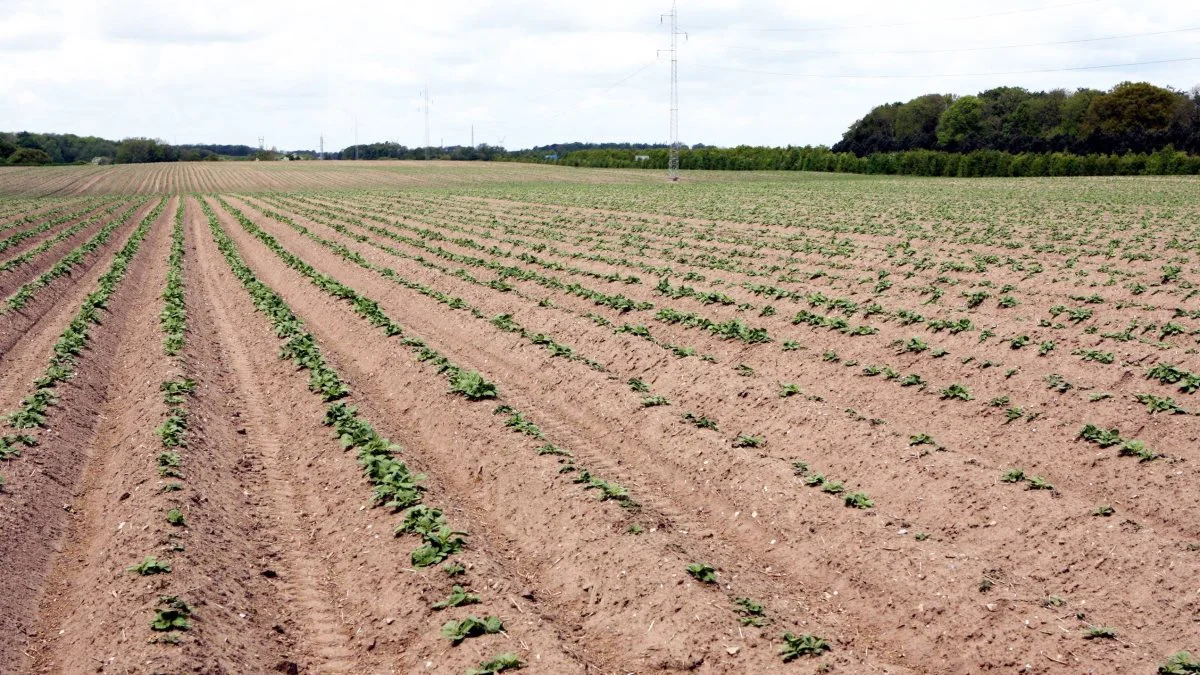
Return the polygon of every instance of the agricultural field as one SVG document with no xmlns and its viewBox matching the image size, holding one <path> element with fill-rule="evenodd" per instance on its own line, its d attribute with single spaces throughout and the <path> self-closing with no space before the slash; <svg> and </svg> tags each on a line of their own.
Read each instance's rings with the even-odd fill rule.
<svg viewBox="0 0 1200 675">
<path fill-rule="evenodd" d="M 776 173 L 688 173 L 675 185 L 650 172 L 394 162 L 293 167 L 205 164 L 0 170 L 0 550 L 0 660 L 6 672 L 699 673 L 1200 673 L 1200 475 L 1200 180 L 1183 178 L 942 180 Z"/>
</svg>

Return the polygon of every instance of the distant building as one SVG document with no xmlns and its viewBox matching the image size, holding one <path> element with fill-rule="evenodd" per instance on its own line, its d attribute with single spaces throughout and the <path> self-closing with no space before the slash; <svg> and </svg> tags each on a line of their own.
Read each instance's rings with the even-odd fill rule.
<svg viewBox="0 0 1200 675">
<path fill-rule="evenodd" d="M 649 161 L 650 157 L 647 155 L 636 155 L 634 159 L 637 162 L 642 162 Z"/>
<path fill-rule="evenodd" d="M 111 163 L 107 157 L 100 156 L 92 158 L 91 163 L 93 165 L 105 165 Z"/>
<path fill-rule="evenodd" d="M 556 153 L 552 153 L 550 154 L 546 154 L 544 157 L 545 160 L 553 161 L 557 161 L 558 159 L 558 154 Z"/>
</svg>

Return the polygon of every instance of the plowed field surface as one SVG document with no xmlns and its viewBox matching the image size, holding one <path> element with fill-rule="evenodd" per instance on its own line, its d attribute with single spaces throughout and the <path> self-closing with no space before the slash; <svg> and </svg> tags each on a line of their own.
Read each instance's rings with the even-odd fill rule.
<svg viewBox="0 0 1200 675">
<path fill-rule="evenodd" d="M 765 174 L 692 176 L 672 186 L 641 172 L 571 172 L 542 167 L 240 167 L 178 166 L 0 171 L 0 214 L 0 590 L 0 672 L 450 673 L 881 672 L 1152 673 L 1181 650 L 1200 651 L 1200 264 L 1200 183 L 1188 179 L 928 180 Z"/>
</svg>

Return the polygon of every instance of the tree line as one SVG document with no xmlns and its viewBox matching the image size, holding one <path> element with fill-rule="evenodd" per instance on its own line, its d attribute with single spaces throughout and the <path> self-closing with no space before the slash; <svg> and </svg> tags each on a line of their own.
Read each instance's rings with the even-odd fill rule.
<svg viewBox="0 0 1200 675">
<path fill-rule="evenodd" d="M 858 156 L 850 152 L 836 152 L 824 146 L 796 146 L 780 148 L 742 146 L 734 148 L 684 147 L 680 148 L 680 168 L 687 170 L 776 170 L 898 175 L 963 177 L 1008 176 L 1018 177 L 1106 175 L 1200 175 L 1200 155 L 1193 155 L 1167 147 L 1152 153 L 1100 154 L 1079 155 L 1065 152 L 1043 153 L 1013 153 L 996 150 L 978 150 L 966 153 L 932 150 L 911 150 Z M 669 149 L 661 147 L 645 150 L 588 150 L 572 152 L 555 160 L 548 160 L 542 155 L 530 153 L 516 154 L 503 158 L 509 161 L 548 163 L 579 167 L 667 170 Z"/>
<path fill-rule="evenodd" d="M 998 87 L 968 97 L 931 93 L 907 101 L 880 105 L 852 124 L 832 150 L 861 156 L 919 149 L 967 153 L 980 150 L 997 150 L 1015 154 L 1066 152 L 1081 155 L 1139 153 L 1153 153 L 1169 146 L 1193 154 L 1200 153 L 1200 85 L 1187 93 L 1146 83 L 1123 82 L 1106 91 L 1087 89 L 1034 92 L 1018 87 Z"/>
<path fill-rule="evenodd" d="M 0 163 L 32 165 L 90 163 L 98 158 L 104 163 L 133 163 L 216 160 L 221 156 L 250 157 L 259 152 L 258 148 L 244 145 L 197 144 L 172 145 L 159 140 L 147 138 L 129 138 L 117 141 L 91 136 L 80 136 L 71 134 L 20 132 L 0 132 Z"/>
<path fill-rule="evenodd" d="M 429 159 L 468 161 L 495 161 L 507 152 L 501 147 L 482 144 L 475 147 L 465 146 L 430 147 L 409 147 L 391 142 L 352 145 L 337 152 L 326 153 L 326 159 L 358 160 L 396 159 L 401 160 L 422 160 L 426 158 L 427 150 Z"/>
</svg>

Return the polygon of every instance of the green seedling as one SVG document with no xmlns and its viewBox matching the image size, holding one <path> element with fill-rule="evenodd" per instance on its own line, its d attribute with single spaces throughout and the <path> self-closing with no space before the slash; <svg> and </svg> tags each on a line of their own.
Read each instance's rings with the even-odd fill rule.
<svg viewBox="0 0 1200 675">
<path fill-rule="evenodd" d="M 782 636 L 784 645 L 779 653 L 785 663 L 789 662 L 801 656 L 816 656 L 831 649 L 830 645 L 822 638 L 809 634 L 804 634 L 797 636 L 789 632 Z"/>
<path fill-rule="evenodd" d="M 1028 478 L 1028 490 L 1054 490 L 1054 486 L 1046 481 L 1045 479 L 1039 476 L 1033 476 Z"/>
<path fill-rule="evenodd" d="M 521 669 L 524 665 L 516 653 L 503 653 L 487 661 L 481 663 L 478 668 L 474 668 L 466 670 L 466 675 L 497 675 L 502 672 Z"/>
<path fill-rule="evenodd" d="M 471 604 L 475 604 L 481 602 L 479 596 L 468 592 L 460 585 L 454 585 L 450 594 L 446 599 L 433 604 L 431 609 L 438 610 L 453 607 L 457 607 Z"/>
<path fill-rule="evenodd" d="M 966 401 L 972 400 L 972 394 L 965 386 L 955 383 L 940 391 L 941 399 L 954 399 Z"/>
<path fill-rule="evenodd" d="M 1093 626 L 1088 626 L 1083 631 L 1083 638 L 1091 640 L 1094 639 L 1116 639 L 1117 635 L 1115 630 L 1109 627 Z"/>
<path fill-rule="evenodd" d="M 738 448 L 742 447 L 757 448 L 765 446 L 767 441 L 764 436 L 740 435 L 732 441 L 732 447 Z"/>
<path fill-rule="evenodd" d="M 1017 483 L 1025 480 L 1025 474 L 1023 470 L 1015 468 L 1007 471 L 1002 475 L 1001 480 L 1008 483 Z"/>
<path fill-rule="evenodd" d="M 769 620 L 765 614 L 765 609 L 763 605 L 749 598 L 738 598 L 734 600 L 735 608 L 735 612 L 739 614 L 739 622 L 743 625 L 758 627 L 764 626 Z"/>
<path fill-rule="evenodd" d="M 171 567 L 169 563 L 159 561 L 153 556 L 148 556 L 141 562 L 126 569 L 129 571 L 144 576 L 171 573 Z"/>
<path fill-rule="evenodd" d="M 820 485 L 823 492 L 831 494 L 837 494 L 841 493 L 845 490 L 843 483 L 836 481 L 832 481 L 826 480 Z"/>
<path fill-rule="evenodd" d="M 866 493 L 860 492 L 854 492 L 844 496 L 844 500 L 845 506 L 860 509 L 867 509 L 874 507 L 874 502 L 870 499 Z"/>
<path fill-rule="evenodd" d="M 488 616 L 482 619 L 471 615 L 460 621 L 450 620 L 444 624 L 441 631 L 442 635 L 450 640 L 452 645 L 457 645 L 465 639 L 490 634 L 500 633 L 503 629 L 502 620 L 496 616 Z"/>
<path fill-rule="evenodd" d="M 717 575 L 715 569 L 710 565 L 703 563 L 693 563 L 686 566 L 686 571 L 694 578 L 703 583 L 709 584 L 713 584 L 717 583 Z"/>
<path fill-rule="evenodd" d="M 1159 666 L 1157 671 L 1158 675 L 1191 675 L 1200 674 L 1200 660 L 1195 660 L 1189 652 L 1185 651 L 1180 651 L 1171 656 L 1167 661 Z"/>
<path fill-rule="evenodd" d="M 478 371 L 465 371 L 459 370 L 451 379 L 450 391 L 463 396 L 469 400 L 473 401 L 496 398 L 498 394 L 496 385 L 484 379 Z"/>
<path fill-rule="evenodd" d="M 554 455 L 559 456 L 570 457 L 574 456 L 569 451 L 552 444 L 546 444 L 539 447 L 536 452 L 539 456 L 544 455 Z"/>
<path fill-rule="evenodd" d="M 150 625 L 151 629 L 157 632 L 176 631 L 187 631 L 190 627 L 189 617 L 192 613 L 192 609 L 187 603 L 175 596 L 160 596 L 159 602 L 160 606 L 155 610 L 156 614 Z"/>
<path fill-rule="evenodd" d="M 717 430 L 717 422 L 703 415 L 697 415 L 694 413 L 689 411 L 682 416 L 684 420 L 692 424 L 698 428 L 705 429 Z"/>
</svg>

